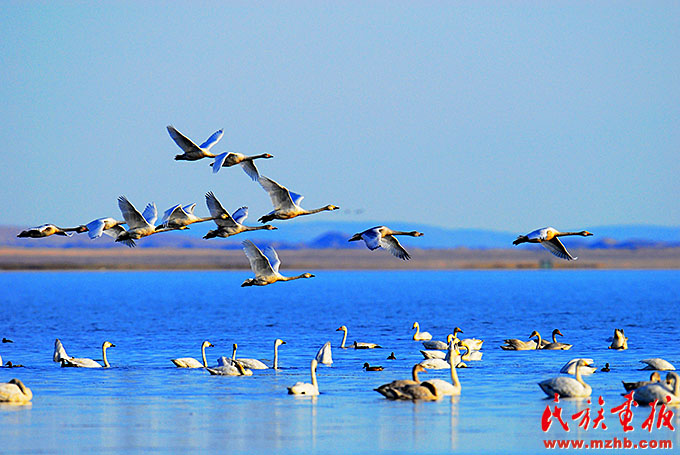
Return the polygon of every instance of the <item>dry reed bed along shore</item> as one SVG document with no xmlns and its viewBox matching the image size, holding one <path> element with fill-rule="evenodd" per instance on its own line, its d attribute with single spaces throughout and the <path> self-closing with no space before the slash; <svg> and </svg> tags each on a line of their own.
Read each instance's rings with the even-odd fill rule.
<svg viewBox="0 0 680 455">
<path fill-rule="evenodd" d="M 412 249 L 411 261 L 394 261 L 390 255 L 377 255 L 367 250 L 341 249 L 330 249 L 314 250 L 310 249 L 286 250 L 285 265 L 287 269 L 387 270 L 438 269 L 444 270 L 465 269 L 533 269 L 542 268 L 577 269 L 680 269 L 680 248 L 620 250 L 601 249 L 573 250 L 579 260 L 568 262 L 547 258 L 543 250 L 469 249 L 464 248 L 446 249 Z M 131 250 L 119 248 L 106 249 L 46 248 L 0 248 L 0 270 L 94 270 L 99 269 L 122 270 L 153 270 L 220 269 L 249 270 L 248 261 L 240 249 L 228 250 L 206 249 L 169 249 L 143 248 Z"/>
</svg>

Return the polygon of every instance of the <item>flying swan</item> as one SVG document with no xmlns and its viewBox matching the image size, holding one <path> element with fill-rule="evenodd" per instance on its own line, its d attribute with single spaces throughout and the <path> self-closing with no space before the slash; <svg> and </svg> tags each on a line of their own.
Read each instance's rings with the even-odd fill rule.
<svg viewBox="0 0 680 455">
<path fill-rule="evenodd" d="M 279 269 L 281 262 L 275 250 L 271 247 L 266 247 L 267 256 L 250 240 L 245 240 L 242 243 L 245 254 L 249 261 L 252 270 L 255 274 L 255 278 L 247 278 L 241 285 L 242 287 L 251 286 L 262 286 L 274 283 L 278 281 L 289 281 L 304 278 L 310 278 L 315 276 L 310 273 L 304 273 L 297 276 L 287 277 L 280 274 Z"/>
<path fill-rule="evenodd" d="M 359 233 L 355 234 L 348 240 L 349 242 L 363 240 L 368 248 L 368 249 L 373 250 L 380 248 L 386 249 L 394 256 L 403 260 L 410 260 L 410 255 L 403 247 L 395 236 L 402 235 L 418 237 L 424 234 L 416 231 L 394 231 L 385 226 L 378 226 Z"/>
<path fill-rule="evenodd" d="M 242 207 L 237 210 L 231 215 L 224 208 L 212 192 L 208 192 L 205 196 L 206 200 L 206 204 L 210 212 L 212 218 L 217 225 L 217 229 L 209 231 L 203 238 L 208 239 L 216 237 L 226 238 L 243 232 L 259 230 L 276 230 L 277 228 L 271 225 L 267 224 L 260 226 L 252 227 L 241 224 L 248 217 L 248 207 Z"/>
<path fill-rule="evenodd" d="M 570 254 L 559 239 L 562 236 L 572 236 L 576 235 L 581 236 L 592 236 L 593 234 L 587 231 L 571 232 L 561 232 L 551 227 L 547 227 L 535 230 L 526 235 L 519 235 L 512 245 L 518 245 L 522 243 L 539 243 L 554 255 L 562 259 L 569 260 L 574 260 L 579 259 Z"/>
<path fill-rule="evenodd" d="M 269 194 L 274 210 L 267 214 L 262 216 L 258 221 L 266 223 L 274 219 L 285 220 L 293 218 L 298 216 L 318 213 L 324 211 L 332 211 L 340 208 L 331 204 L 317 209 L 309 210 L 304 209 L 299 205 L 304 196 L 292 192 L 283 186 L 265 176 L 260 176 L 257 181 L 268 194 Z"/>
</svg>

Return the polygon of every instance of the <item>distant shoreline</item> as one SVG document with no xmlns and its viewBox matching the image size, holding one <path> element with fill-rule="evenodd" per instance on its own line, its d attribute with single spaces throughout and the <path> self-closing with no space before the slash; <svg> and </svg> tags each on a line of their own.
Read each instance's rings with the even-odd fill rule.
<svg viewBox="0 0 680 455">
<path fill-rule="evenodd" d="M 535 269 L 548 268 L 571 269 L 680 269 L 680 248 L 622 250 L 618 249 L 595 249 L 573 250 L 572 254 L 580 258 L 576 261 L 565 261 L 555 258 L 546 251 L 533 249 L 477 249 L 456 248 L 452 249 L 410 249 L 412 260 L 403 262 L 384 251 L 376 251 L 348 249 L 307 249 L 279 251 L 283 273 L 289 269 L 322 270 L 419 270 L 496 269 Z M 241 250 L 158 248 L 123 249 L 47 248 L 0 248 L 0 270 L 245 270 L 249 270 L 249 264 Z"/>
</svg>

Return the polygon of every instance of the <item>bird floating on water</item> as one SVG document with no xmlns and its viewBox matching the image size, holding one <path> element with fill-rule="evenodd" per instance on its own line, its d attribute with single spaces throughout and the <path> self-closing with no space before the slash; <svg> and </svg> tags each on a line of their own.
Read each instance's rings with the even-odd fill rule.
<svg viewBox="0 0 680 455">
<path fill-rule="evenodd" d="M 551 398 L 556 394 L 560 397 L 589 397 L 592 392 L 592 388 L 582 380 L 582 375 L 581 368 L 591 366 L 585 359 L 579 359 L 576 363 L 575 379 L 570 377 L 562 376 L 543 381 L 538 384 L 543 391 Z"/>
<path fill-rule="evenodd" d="M 567 236 L 592 236 L 593 234 L 587 231 L 569 232 L 561 232 L 551 227 L 546 227 L 544 228 L 535 230 L 526 235 L 520 235 L 513 241 L 513 245 L 518 245 L 522 243 L 538 243 L 550 251 L 554 255 L 562 259 L 569 260 L 575 260 L 579 258 L 573 257 L 567 250 L 558 237 Z"/>
<path fill-rule="evenodd" d="M 64 367 L 89 368 L 109 368 L 110 366 L 108 361 L 106 352 L 108 348 L 116 346 L 109 341 L 105 341 L 102 345 L 102 350 L 103 366 L 93 359 L 85 358 L 76 358 L 70 357 L 61 359 L 61 366 Z"/>
</svg>

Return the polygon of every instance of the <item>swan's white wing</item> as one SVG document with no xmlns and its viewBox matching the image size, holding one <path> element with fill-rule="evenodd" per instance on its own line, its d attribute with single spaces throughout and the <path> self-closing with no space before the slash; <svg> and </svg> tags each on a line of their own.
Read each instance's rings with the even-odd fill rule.
<svg viewBox="0 0 680 455">
<path fill-rule="evenodd" d="M 139 212 L 129 201 L 125 196 L 120 196 L 118 199 L 118 205 L 124 218 L 130 229 L 149 226 L 147 225 L 149 224 L 146 220 Z"/>
<path fill-rule="evenodd" d="M 269 195 L 275 209 L 293 209 L 295 206 L 288 189 L 282 186 L 276 182 L 264 176 L 259 176 L 258 181 L 263 188 Z"/>
<path fill-rule="evenodd" d="M 85 225 L 88 229 L 88 236 L 93 239 L 100 237 L 104 231 L 105 223 L 106 218 L 99 218 L 101 219 L 94 220 Z"/>
<path fill-rule="evenodd" d="M 381 246 L 387 250 L 392 254 L 397 257 L 401 259 L 406 260 L 410 259 L 410 256 L 406 250 L 402 247 L 397 238 L 391 235 L 387 235 L 380 238 L 379 242 Z"/>
<path fill-rule="evenodd" d="M 265 249 L 265 255 L 269 260 L 269 262 L 274 272 L 278 273 L 281 262 L 275 250 L 270 246 Z"/>
<path fill-rule="evenodd" d="M 200 145 L 200 148 L 208 150 L 217 142 L 222 138 L 223 134 L 223 129 L 220 129 L 211 135 L 204 143 Z"/>
<path fill-rule="evenodd" d="M 209 210 L 211 215 L 218 226 L 226 228 L 235 227 L 237 224 L 233 218 L 223 207 L 219 201 L 211 191 L 205 194 L 206 200 L 206 204 Z"/>
<path fill-rule="evenodd" d="M 543 246 L 554 255 L 562 259 L 569 260 L 575 260 L 578 258 L 572 256 L 566 249 L 559 239 L 558 237 L 554 237 L 550 240 L 541 242 L 542 247 Z"/>
<path fill-rule="evenodd" d="M 289 191 L 290 196 L 294 204 L 299 206 L 301 202 L 304 197 L 302 195 L 292 192 Z"/>
<path fill-rule="evenodd" d="M 169 134 L 176 144 L 185 152 L 193 152 L 198 151 L 199 147 L 192 141 L 177 130 L 170 124 L 167 128 Z"/>
<path fill-rule="evenodd" d="M 157 208 L 154 202 L 150 202 L 152 203 L 147 204 L 143 213 L 142 214 L 144 218 L 150 226 L 151 225 L 152 225 L 156 222 L 158 213 Z"/>
<path fill-rule="evenodd" d="M 242 168 L 247 175 L 254 181 L 258 181 L 259 177 L 259 173 L 253 161 L 251 160 L 245 160 L 240 163 Z"/>
<path fill-rule="evenodd" d="M 527 239 L 530 240 L 537 240 L 542 241 L 546 239 L 547 237 L 548 229 L 551 229 L 547 227 L 539 229 L 533 231 L 526 235 Z"/>
<path fill-rule="evenodd" d="M 115 239 L 119 239 L 117 238 L 126 231 L 121 225 L 116 225 L 112 227 L 103 231 L 103 233 Z M 134 248 L 136 245 L 132 238 L 127 240 L 121 240 L 120 242 L 126 245 L 131 248 Z"/>
<path fill-rule="evenodd" d="M 366 245 L 370 250 L 374 250 L 381 247 L 380 240 L 382 239 L 382 235 L 379 227 L 377 227 L 364 231 L 361 235 L 362 239 L 365 241 Z"/>
<path fill-rule="evenodd" d="M 194 204 L 190 204 L 183 207 L 184 212 L 188 215 L 194 215 L 194 210 L 196 206 L 196 203 L 192 203 Z"/>
<path fill-rule="evenodd" d="M 168 220 L 175 217 L 174 212 L 175 212 L 179 209 L 181 209 L 181 205 L 180 204 L 176 204 L 176 205 L 172 207 L 165 211 L 163 216 L 161 220 L 161 224 L 166 224 Z"/>
<path fill-rule="evenodd" d="M 275 273 L 268 259 L 256 245 L 251 240 L 244 240 L 242 243 L 245 254 L 249 261 L 252 271 L 255 273 L 256 277 L 261 277 L 273 275 Z"/>
<path fill-rule="evenodd" d="M 224 152 L 215 156 L 214 161 L 212 165 L 212 171 L 214 174 L 218 172 L 220 172 L 219 171 L 223 165 L 229 153 L 228 152 Z"/>
<path fill-rule="evenodd" d="M 232 217 L 236 223 L 241 224 L 244 222 L 248 215 L 248 206 L 244 206 L 236 210 L 232 216 Z"/>
</svg>

